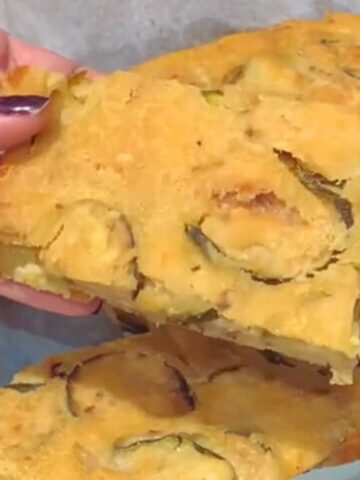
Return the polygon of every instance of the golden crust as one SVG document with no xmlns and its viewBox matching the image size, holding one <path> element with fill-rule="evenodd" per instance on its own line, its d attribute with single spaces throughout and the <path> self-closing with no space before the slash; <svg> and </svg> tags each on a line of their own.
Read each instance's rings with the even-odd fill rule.
<svg viewBox="0 0 360 480">
<path fill-rule="evenodd" d="M 198 479 L 197 472 L 211 472 L 216 479 L 229 478 L 229 466 L 218 457 L 226 459 L 240 478 L 271 480 L 288 478 L 323 463 L 346 436 L 356 434 L 358 423 L 352 409 L 358 398 L 357 386 L 342 388 L 329 386 L 325 378 L 309 366 L 293 366 L 269 363 L 262 354 L 217 340 L 213 340 L 179 327 L 170 327 L 154 333 L 52 357 L 16 375 L 11 386 L 0 391 L 0 474 L 11 480 L 43 480 L 52 472 L 52 479 L 65 478 L 71 479 L 164 478 Z M 198 448 L 193 451 L 191 442 L 195 442 Z M 197 455 L 202 448 L 204 457 Z"/>
<path fill-rule="evenodd" d="M 271 85 L 277 79 L 277 88 L 283 93 L 286 88 L 292 93 L 305 93 L 303 87 L 308 85 L 305 80 L 309 80 L 310 73 L 315 76 L 324 69 L 323 73 L 334 73 L 339 67 L 350 68 L 349 61 L 357 62 L 358 51 L 356 47 L 359 36 L 360 15 L 331 12 L 322 19 L 313 21 L 305 20 L 291 20 L 266 28 L 234 33 L 202 45 L 162 55 L 135 66 L 132 70 L 154 78 L 177 79 L 183 83 L 193 84 L 206 89 L 222 88 L 224 84 L 235 83 L 243 80 L 243 68 L 250 60 L 271 57 L 274 61 L 267 64 L 272 73 L 282 73 L 277 78 L 273 75 L 254 78 L 253 80 L 260 81 L 263 87 Z M 342 91 L 339 100 L 349 93 Z M 282 63 L 283 68 L 281 72 L 276 70 Z M 347 71 L 348 75 L 355 72 Z"/>
<path fill-rule="evenodd" d="M 358 183 L 360 150 L 357 135 L 360 126 L 357 38 L 357 17 L 332 15 L 322 22 L 290 22 L 271 29 L 232 36 L 206 46 L 169 56 L 137 69 L 149 76 L 173 77 L 173 69 L 183 72 L 181 80 L 208 88 L 221 87 L 221 92 L 205 92 L 198 87 L 119 72 L 93 82 L 79 76 L 67 80 L 24 68 L 2 80 L 3 93 L 53 93 L 52 127 L 30 147 L 2 157 L 0 185 L 0 241 L 6 246 L 26 247 L 30 260 L 23 259 L 15 268 L 2 272 L 18 280 L 67 295 L 77 289 L 102 297 L 115 307 L 138 314 L 158 323 L 169 321 L 190 323 L 204 332 L 261 348 L 271 348 L 298 358 L 333 367 L 335 383 L 349 383 L 359 350 L 359 334 L 354 312 L 359 293 L 358 262 Z M 238 62 L 243 66 L 237 78 L 217 83 Z M 202 72 L 207 71 L 206 85 L 191 77 L 203 60 Z M 216 312 L 216 318 L 202 322 L 204 312 Z"/>
<path fill-rule="evenodd" d="M 360 52 L 359 46 L 360 36 L 359 30 L 360 16 L 350 14 L 330 13 L 323 20 L 315 21 L 293 20 L 265 29 L 236 33 L 204 45 L 161 56 L 134 67 L 134 71 L 155 78 L 174 79 L 206 89 L 222 89 L 234 84 L 243 88 L 250 88 L 265 94 L 252 113 L 251 122 L 254 136 L 259 133 L 257 140 L 280 145 L 295 153 L 316 171 L 321 172 L 330 179 L 346 177 L 359 173 L 359 165 L 354 159 L 359 154 L 351 153 L 353 148 L 357 151 L 358 145 L 351 131 L 358 119 L 356 114 L 351 121 L 348 116 L 350 131 L 346 133 L 346 121 L 342 114 L 344 104 L 354 107 L 357 113 L 359 104 Z M 343 137 L 339 142 L 339 124 Z M 304 99 L 311 100 L 310 106 Z M 302 134 L 307 134 L 306 142 Z M 344 173 L 349 166 L 348 174 Z M 321 129 L 326 123 L 326 129 Z M 294 127 L 293 132 L 289 124 Z"/>
</svg>

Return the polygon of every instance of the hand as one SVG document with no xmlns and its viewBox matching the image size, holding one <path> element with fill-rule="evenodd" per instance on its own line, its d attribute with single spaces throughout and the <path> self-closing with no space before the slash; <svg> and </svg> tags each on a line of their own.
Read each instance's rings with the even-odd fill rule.
<svg viewBox="0 0 360 480">
<path fill-rule="evenodd" d="M 28 141 L 45 126 L 48 102 L 47 98 L 35 96 L 29 97 L 0 97 L 0 152 Z M 71 73 L 77 66 L 74 62 L 47 50 L 30 45 L 0 30 L 0 71 L 5 71 L 16 66 L 25 65 L 39 66 L 65 74 Z M 66 300 L 53 294 L 36 291 L 28 287 L 9 281 L 0 279 L 0 295 L 36 308 L 71 316 L 87 315 L 93 312 L 99 307 L 100 303 L 97 299 L 85 304 Z"/>
</svg>

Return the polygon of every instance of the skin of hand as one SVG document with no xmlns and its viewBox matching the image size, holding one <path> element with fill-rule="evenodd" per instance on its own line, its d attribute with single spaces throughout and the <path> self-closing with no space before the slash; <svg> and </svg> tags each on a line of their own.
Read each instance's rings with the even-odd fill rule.
<svg viewBox="0 0 360 480">
<path fill-rule="evenodd" d="M 46 119 L 46 112 L 49 102 L 47 98 L 38 96 L 14 96 L 6 97 L 0 96 L 0 153 L 28 141 L 45 127 Z M 31 45 L 0 30 L 0 72 L 4 72 L 17 66 L 27 65 L 38 66 L 67 75 L 78 68 L 76 63 L 72 61 L 45 49 Z M 50 293 L 36 291 L 30 288 L 8 280 L 0 279 L 0 295 L 35 308 L 70 316 L 80 316 L 92 313 L 100 307 L 100 301 L 96 299 L 83 303 L 67 300 Z"/>
</svg>

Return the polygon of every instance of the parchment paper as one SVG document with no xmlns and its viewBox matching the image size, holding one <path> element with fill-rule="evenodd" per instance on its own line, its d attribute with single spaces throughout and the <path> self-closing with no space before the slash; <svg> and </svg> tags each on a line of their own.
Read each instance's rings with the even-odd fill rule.
<svg viewBox="0 0 360 480">
<path fill-rule="evenodd" d="M 106 70 L 128 66 L 160 53 L 206 41 L 220 35 L 233 31 L 276 22 L 291 17 L 308 17 L 320 16 L 325 10 L 347 10 L 360 12 L 360 0 L 157 0 L 0 0 L 0 25 L 16 34 L 77 59 L 81 62 Z"/>
<path fill-rule="evenodd" d="M 327 10 L 353 11 L 360 14 L 360 0 L 144 0 L 0 0 L 0 27 L 29 41 L 45 46 L 77 60 L 83 64 L 107 71 L 117 68 L 126 68 L 147 58 L 172 50 L 200 43 L 233 31 L 264 25 L 292 17 L 310 18 L 322 15 Z M 120 335 L 119 327 L 101 315 L 78 319 L 72 319 L 34 311 L 0 299 L 0 384 L 8 381 L 14 371 L 51 353 L 115 338 Z M 306 480 L 360 480 L 360 463 L 338 469 L 320 471 L 305 476 Z"/>
</svg>

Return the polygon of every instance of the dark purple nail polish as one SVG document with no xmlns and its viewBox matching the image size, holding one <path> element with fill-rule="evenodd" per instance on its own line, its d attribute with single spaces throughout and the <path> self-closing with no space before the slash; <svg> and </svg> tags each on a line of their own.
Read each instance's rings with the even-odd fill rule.
<svg viewBox="0 0 360 480">
<path fill-rule="evenodd" d="M 11 96 L 0 96 L 0 115 L 9 116 L 22 116 L 33 115 L 38 113 L 45 108 L 49 101 L 49 98 L 41 96 L 33 95 L 26 95 L 22 96 L 15 95 Z"/>
</svg>

